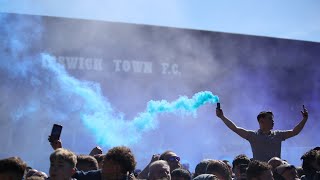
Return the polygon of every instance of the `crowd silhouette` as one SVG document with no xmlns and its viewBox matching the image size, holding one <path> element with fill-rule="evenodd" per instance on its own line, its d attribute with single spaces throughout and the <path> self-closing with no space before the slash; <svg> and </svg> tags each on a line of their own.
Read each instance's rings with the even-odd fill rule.
<svg viewBox="0 0 320 180">
<path fill-rule="evenodd" d="M 225 117 L 220 107 L 216 109 L 216 115 L 233 131 L 250 142 L 253 154 L 252 159 L 244 154 L 240 154 L 234 158 L 232 162 L 222 159 L 204 159 L 198 163 L 194 170 L 184 166 L 180 163 L 183 158 L 172 150 L 168 150 L 160 154 L 153 154 L 149 163 L 141 170 L 136 168 L 137 163 L 134 155 L 130 148 L 125 146 L 118 146 L 111 148 L 105 153 L 99 146 L 95 147 L 86 155 L 77 155 L 70 150 L 64 148 L 60 139 L 55 139 L 49 136 L 49 141 L 53 151 L 48 159 L 50 166 L 48 175 L 40 170 L 37 170 L 30 167 L 19 157 L 11 157 L 0 160 L 0 180 L 39 180 L 43 179 L 58 180 L 68 180 L 72 179 L 83 180 L 132 180 L 136 179 L 159 180 L 208 180 L 212 179 L 227 180 L 299 180 L 320 180 L 320 147 L 314 147 L 297 158 L 301 158 L 301 167 L 296 167 L 280 157 L 281 153 L 281 142 L 300 133 L 308 119 L 308 110 L 303 106 L 302 115 L 302 120 L 291 130 L 282 131 L 272 130 L 274 124 L 273 113 L 268 111 L 260 112 L 257 117 L 260 129 L 256 131 L 251 131 L 236 126 L 232 121 Z"/>
</svg>

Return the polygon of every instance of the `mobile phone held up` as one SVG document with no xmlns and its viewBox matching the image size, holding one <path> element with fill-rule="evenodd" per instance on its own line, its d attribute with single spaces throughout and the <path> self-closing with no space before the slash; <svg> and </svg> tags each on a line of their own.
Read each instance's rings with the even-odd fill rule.
<svg viewBox="0 0 320 180">
<path fill-rule="evenodd" d="M 60 138 L 60 137 L 62 130 L 62 126 L 57 124 L 54 124 L 52 128 L 51 134 L 48 139 L 50 143 L 51 142 L 61 139 Z"/>
<path fill-rule="evenodd" d="M 218 101 L 216 109 L 221 109 L 220 103 Z"/>
</svg>

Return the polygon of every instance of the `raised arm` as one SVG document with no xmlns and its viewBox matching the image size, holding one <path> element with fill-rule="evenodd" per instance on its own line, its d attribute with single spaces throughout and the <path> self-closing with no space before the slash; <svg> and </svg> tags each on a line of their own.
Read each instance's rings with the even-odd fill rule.
<svg viewBox="0 0 320 180">
<path fill-rule="evenodd" d="M 298 135 L 301 132 L 305 125 L 308 119 L 308 112 L 304 105 L 303 106 L 303 111 L 301 111 L 302 116 L 302 120 L 291 130 L 287 131 L 285 135 L 285 139 L 289 139 L 288 138 Z"/>
<path fill-rule="evenodd" d="M 150 164 L 155 161 L 159 160 L 160 156 L 160 154 L 154 154 L 151 159 L 151 160 L 147 166 L 142 170 L 138 176 L 138 179 L 148 179 L 149 167 Z"/>
<path fill-rule="evenodd" d="M 62 143 L 60 139 L 56 140 L 51 140 L 50 135 L 48 139 L 50 143 L 50 144 L 54 151 L 55 150 L 59 148 L 62 148 Z"/>
<path fill-rule="evenodd" d="M 237 126 L 230 120 L 226 117 L 225 117 L 222 109 L 218 109 L 217 107 L 216 112 L 217 117 L 218 117 L 225 123 L 227 127 L 240 136 L 245 139 L 247 139 L 249 135 L 249 132 L 246 130 L 242 128 Z"/>
</svg>

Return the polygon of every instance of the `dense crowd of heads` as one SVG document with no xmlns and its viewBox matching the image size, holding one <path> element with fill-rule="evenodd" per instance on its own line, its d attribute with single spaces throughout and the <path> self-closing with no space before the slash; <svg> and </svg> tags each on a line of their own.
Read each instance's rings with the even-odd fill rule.
<svg viewBox="0 0 320 180">
<path fill-rule="evenodd" d="M 57 148 L 50 156 L 47 160 L 50 160 L 49 179 L 53 180 L 76 179 L 95 179 L 108 180 L 112 179 L 117 180 L 135 179 L 162 180 L 189 180 L 193 179 L 198 180 L 218 179 L 223 180 L 267 180 L 271 179 L 280 180 L 296 180 L 300 179 L 307 180 L 311 180 L 320 179 L 320 148 L 318 147 L 312 149 L 303 154 L 301 158 L 302 162 L 302 167 L 295 167 L 288 162 L 277 157 L 271 158 L 268 162 L 264 162 L 252 159 L 243 154 L 236 156 L 232 162 L 232 165 L 226 160 L 205 159 L 198 163 L 194 170 L 187 169 L 180 164 L 180 157 L 173 151 L 166 151 L 160 155 L 153 155 L 150 163 L 142 171 L 136 169 L 136 162 L 135 157 L 130 148 L 123 146 L 119 146 L 110 149 L 104 154 L 78 155 L 78 156 L 69 150 L 62 148 Z M 0 179 L 9 179 L 16 180 L 26 179 L 30 180 L 43 179 L 48 179 L 48 176 L 43 172 L 30 168 L 20 157 L 12 157 L 0 160 Z"/>
</svg>

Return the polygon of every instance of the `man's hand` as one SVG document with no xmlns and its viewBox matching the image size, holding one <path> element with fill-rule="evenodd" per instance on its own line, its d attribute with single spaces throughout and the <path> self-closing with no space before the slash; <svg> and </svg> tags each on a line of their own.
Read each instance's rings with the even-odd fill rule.
<svg viewBox="0 0 320 180">
<path fill-rule="evenodd" d="M 306 121 L 307 123 L 308 116 L 308 112 L 304 105 L 303 106 L 303 111 L 301 111 L 301 115 L 302 113 L 303 119 L 291 130 L 287 131 L 287 133 L 285 135 L 285 139 L 287 139 L 294 136 L 298 135 L 302 130 L 304 128 Z"/>
<path fill-rule="evenodd" d="M 223 113 L 222 109 L 216 109 L 216 116 L 220 118 L 223 118 L 224 117 L 224 113 Z"/>
<path fill-rule="evenodd" d="M 160 156 L 160 154 L 154 154 L 151 159 L 151 160 L 147 166 L 140 172 L 137 179 L 146 179 L 148 178 L 149 168 L 150 164 L 158 160 L 159 160 Z"/>
<path fill-rule="evenodd" d="M 62 148 L 62 143 L 60 139 L 58 140 L 52 140 L 50 143 L 50 144 L 54 150 L 59 149 L 57 148 Z M 50 135 L 49 138 L 50 140 Z"/>
<path fill-rule="evenodd" d="M 99 146 L 95 146 L 97 147 L 94 147 L 91 151 L 89 155 L 92 156 L 99 154 L 102 154 L 102 150 Z"/>
<path fill-rule="evenodd" d="M 303 111 L 301 111 L 302 115 L 304 119 L 308 119 L 308 112 L 304 105 L 303 106 Z"/>
<path fill-rule="evenodd" d="M 148 164 L 150 164 L 158 160 L 159 160 L 160 156 L 160 154 L 154 154 L 151 159 L 150 163 Z"/>
</svg>

